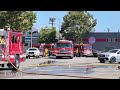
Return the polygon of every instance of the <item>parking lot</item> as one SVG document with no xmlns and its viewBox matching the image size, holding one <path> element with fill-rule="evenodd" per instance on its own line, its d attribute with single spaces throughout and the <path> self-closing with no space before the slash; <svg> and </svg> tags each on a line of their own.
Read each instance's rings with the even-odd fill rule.
<svg viewBox="0 0 120 90">
<path fill-rule="evenodd" d="M 120 75 L 120 69 L 119 71 L 118 67 L 120 64 L 116 63 L 115 64 L 111 64 L 107 62 L 103 63 L 100 63 L 97 58 L 91 57 L 75 57 L 72 59 L 62 58 L 64 59 L 57 59 L 54 57 L 41 57 L 37 59 L 33 58 L 29 59 L 26 59 L 26 61 L 22 62 L 20 66 L 20 71 L 18 72 L 13 72 L 10 70 L 0 70 L 0 79 L 33 79 L 119 79 Z"/>
</svg>

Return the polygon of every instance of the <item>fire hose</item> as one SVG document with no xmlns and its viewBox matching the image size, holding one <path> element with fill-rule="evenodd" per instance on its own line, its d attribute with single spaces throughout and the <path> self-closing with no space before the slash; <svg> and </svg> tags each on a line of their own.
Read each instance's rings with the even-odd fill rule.
<svg viewBox="0 0 120 90">
<path fill-rule="evenodd" d="M 21 72 L 26 74 L 39 75 L 44 75 L 57 76 L 62 76 L 71 77 L 80 78 L 93 79 L 109 79 L 107 78 L 97 78 L 84 76 L 78 76 L 70 75 L 66 75 L 60 74 L 62 75 L 50 74 L 45 74 L 39 73 L 27 72 L 23 71 L 19 69 L 9 60 L 8 60 L 12 66 L 17 70 L 15 71 Z"/>
</svg>

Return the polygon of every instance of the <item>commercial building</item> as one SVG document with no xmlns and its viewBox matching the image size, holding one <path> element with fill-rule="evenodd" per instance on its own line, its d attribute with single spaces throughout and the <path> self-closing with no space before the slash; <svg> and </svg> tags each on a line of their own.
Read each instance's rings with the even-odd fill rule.
<svg viewBox="0 0 120 90">
<path fill-rule="evenodd" d="M 27 31 L 26 33 L 25 31 L 25 40 L 26 44 L 25 42 L 25 48 L 24 46 L 25 50 L 25 51 L 29 48 L 31 47 L 31 31 Z M 37 30 L 35 31 L 36 30 L 33 31 L 32 29 L 32 44 L 34 44 L 38 43 L 38 38 L 39 40 L 40 35 Z"/>
<path fill-rule="evenodd" d="M 107 51 L 111 49 L 116 49 L 120 48 L 120 33 L 118 32 L 90 32 L 89 34 L 85 35 L 83 39 L 83 43 L 88 44 L 88 43 L 92 44 L 93 49 L 99 50 L 102 51 Z"/>
</svg>

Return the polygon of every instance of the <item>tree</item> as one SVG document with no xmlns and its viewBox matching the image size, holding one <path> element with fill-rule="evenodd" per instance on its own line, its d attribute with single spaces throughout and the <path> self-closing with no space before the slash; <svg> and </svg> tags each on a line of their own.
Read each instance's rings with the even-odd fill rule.
<svg viewBox="0 0 120 90">
<path fill-rule="evenodd" d="M 66 39 L 71 38 L 72 38 L 72 40 L 78 43 L 79 43 L 83 42 L 81 41 L 83 36 L 91 31 L 96 25 L 97 24 L 96 19 L 94 19 L 92 15 L 91 15 L 86 11 L 69 11 L 68 14 L 63 17 L 63 19 L 64 23 L 63 21 L 61 28 L 62 26 L 61 30 L 62 36 L 66 38 Z"/>
<path fill-rule="evenodd" d="M 41 28 L 40 33 L 39 43 L 52 43 L 56 42 L 56 28 L 52 27 L 54 28 L 50 28 L 46 27 L 45 28 Z"/>
<path fill-rule="evenodd" d="M 6 26 L 10 26 L 11 29 L 14 29 L 19 31 L 23 31 L 30 30 L 32 28 L 33 24 L 34 22 L 35 24 L 36 17 L 36 13 L 35 13 L 32 11 L 0 11 L 0 28 L 4 28 Z"/>
</svg>

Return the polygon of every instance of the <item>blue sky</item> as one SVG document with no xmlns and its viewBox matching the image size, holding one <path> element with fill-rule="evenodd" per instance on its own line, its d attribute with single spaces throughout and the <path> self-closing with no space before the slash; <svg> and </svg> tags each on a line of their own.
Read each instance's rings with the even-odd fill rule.
<svg viewBox="0 0 120 90">
<path fill-rule="evenodd" d="M 97 25 L 95 27 L 96 32 L 102 32 L 107 31 L 107 28 L 110 28 L 110 31 L 113 32 L 115 31 L 116 33 L 119 29 L 120 31 L 120 11 L 87 11 L 92 15 L 93 15 L 94 18 L 97 19 Z M 36 24 L 35 22 L 33 27 L 39 29 L 39 31 L 41 27 L 45 27 L 46 26 L 51 27 L 51 24 L 49 24 L 49 18 L 52 17 L 56 18 L 55 24 L 54 25 L 57 29 L 58 31 L 59 27 L 59 22 L 58 18 L 59 18 L 61 23 L 63 22 L 63 18 L 65 14 L 66 15 L 68 11 L 35 11 L 37 15 L 37 17 Z"/>
</svg>

